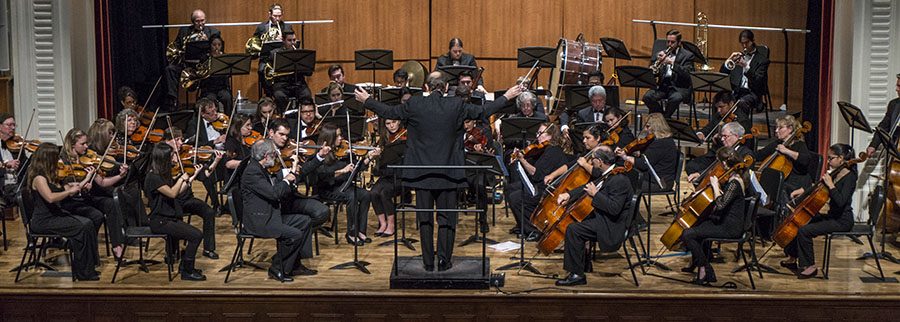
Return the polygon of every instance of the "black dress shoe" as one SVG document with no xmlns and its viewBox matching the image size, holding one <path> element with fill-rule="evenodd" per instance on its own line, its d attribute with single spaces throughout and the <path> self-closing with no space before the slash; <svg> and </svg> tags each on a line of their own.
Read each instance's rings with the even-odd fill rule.
<svg viewBox="0 0 900 322">
<path fill-rule="evenodd" d="M 434 267 L 433 263 L 432 265 L 425 264 L 424 266 L 424 270 L 427 272 L 431 272 L 434 271 Z"/>
<path fill-rule="evenodd" d="M 790 270 L 797 270 L 798 268 L 798 266 L 796 262 L 792 261 L 780 261 L 780 266 L 786 268 Z"/>
<path fill-rule="evenodd" d="M 520 234 L 521 229 L 517 226 L 514 227 L 509 230 L 510 235 L 511 234 L 516 234 L 516 235 Z"/>
<path fill-rule="evenodd" d="M 532 232 L 534 233 L 530 233 L 525 239 L 525 241 L 530 242 L 535 242 L 540 240 L 541 238 L 541 234 L 536 232 Z"/>
<path fill-rule="evenodd" d="M 690 273 L 695 272 L 693 271 L 697 268 L 695 266 L 691 265 L 689 265 L 689 266 L 681 268 L 681 272 Z"/>
<path fill-rule="evenodd" d="M 293 280 L 294 279 L 289 276 L 285 275 L 285 274 L 278 270 L 274 270 L 270 268 L 268 271 L 268 274 L 270 278 L 277 280 L 282 283 L 288 282 L 292 282 Z"/>
<path fill-rule="evenodd" d="M 371 243 L 373 241 L 370 237 L 366 237 L 363 241 L 365 242 L 363 243 Z"/>
<path fill-rule="evenodd" d="M 365 241 L 358 238 L 354 239 L 353 237 L 352 239 L 350 235 L 345 235 L 345 236 L 347 243 L 351 245 L 362 246 L 365 244 Z"/>
<path fill-rule="evenodd" d="M 100 273 L 96 271 L 94 271 L 84 275 L 87 275 L 85 276 L 76 276 L 75 280 L 80 281 L 98 281 L 100 278 Z"/>
<path fill-rule="evenodd" d="M 294 269 L 292 271 L 289 276 L 310 276 L 315 275 L 319 272 L 317 270 L 311 269 L 305 266 L 302 263 L 298 263 Z"/>
<path fill-rule="evenodd" d="M 586 285 L 586 276 L 577 274 L 571 273 L 564 279 L 558 280 L 554 283 L 558 286 L 569 286 Z"/>
<path fill-rule="evenodd" d="M 438 265 L 438 271 L 444 271 L 448 270 L 452 268 L 452 263 L 451 261 L 439 260 Z"/>
<path fill-rule="evenodd" d="M 383 237 L 383 232 L 378 232 L 374 233 L 374 236 L 377 237 Z"/>
<path fill-rule="evenodd" d="M 809 279 L 814 277 L 817 276 L 819 270 L 816 268 L 813 272 L 812 274 L 807 275 L 800 273 L 798 273 L 798 279 Z"/>
<path fill-rule="evenodd" d="M 203 256 L 211 259 L 215 260 L 219 259 L 219 256 L 215 251 L 211 250 L 204 250 L 202 253 Z"/>
<path fill-rule="evenodd" d="M 392 232 L 390 233 L 382 233 L 380 237 L 391 237 L 396 233 Z"/>
<path fill-rule="evenodd" d="M 200 273 L 195 270 L 189 272 L 185 271 L 181 272 L 181 280 L 194 281 L 205 281 L 207 277 Z"/>
</svg>

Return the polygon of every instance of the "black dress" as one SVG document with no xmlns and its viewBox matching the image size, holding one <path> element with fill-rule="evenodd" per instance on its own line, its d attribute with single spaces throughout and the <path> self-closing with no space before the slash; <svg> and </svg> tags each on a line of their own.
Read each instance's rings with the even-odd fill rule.
<svg viewBox="0 0 900 322">
<path fill-rule="evenodd" d="M 72 271 L 76 279 L 84 280 L 99 274 L 94 269 L 95 265 L 99 264 L 99 259 L 97 235 L 94 224 L 89 218 L 74 214 L 61 208 L 58 203 L 49 203 L 35 190 L 29 189 L 33 206 L 32 217 L 30 221 L 30 228 L 34 233 L 57 234 L 67 238 L 69 246 L 73 256 Z M 64 188 L 50 184 L 51 192 L 62 192 Z"/>
<path fill-rule="evenodd" d="M 640 157 L 634 157 L 634 168 L 645 175 L 642 184 L 642 191 L 660 191 L 672 189 L 677 174 L 678 160 L 678 150 L 674 140 L 672 137 L 654 139 L 643 152 Z M 662 183 L 662 188 L 653 176 L 650 167 L 651 166 Z M 647 162 L 649 160 L 649 167 Z"/>
<path fill-rule="evenodd" d="M 699 267 L 709 267 L 709 245 L 700 245 L 705 238 L 737 238 L 743 233 L 744 219 L 746 212 L 745 190 L 738 179 L 731 178 L 721 188 L 723 193 L 713 201 L 714 208 L 709 216 L 701 218 L 699 222 L 692 227 L 684 230 L 681 237 L 685 248 L 692 254 L 692 266 Z"/>
</svg>

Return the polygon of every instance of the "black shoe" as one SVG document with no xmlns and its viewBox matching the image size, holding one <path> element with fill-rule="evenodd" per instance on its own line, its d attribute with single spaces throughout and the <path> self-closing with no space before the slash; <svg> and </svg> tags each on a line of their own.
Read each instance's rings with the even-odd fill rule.
<svg viewBox="0 0 900 322">
<path fill-rule="evenodd" d="M 75 279 L 78 281 L 98 281 L 100 278 L 100 273 L 96 271 L 86 274 L 86 276 L 78 277 L 77 275 Z"/>
<path fill-rule="evenodd" d="M 374 236 L 377 237 L 383 237 L 383 232 L 378 232 L 374 233 Z"/>
<path fill-rule="evenodd" d="M 586 276 L 577 274 L 571 273 L 564 279 L 557 280 L 555 285 L 560 286 L 569 286 L 586 285 Z"/>
<path fill-rule="evenodd" d="M 536 232 L 533 232 L 529 234 L 525 239 L 526 242 L 535 242 L 540 240 L 541 238 L 541 234 Z"/>
<path fill-rule="evenodd" d="M 360 246 L 364 246 L 365 242 L 365 241 L 358 238 L 354 239 L 350 237 L 352 236 L 346 235 L 345 236 L 346 240 L 348 244 L 353 245 Z"/>
<path fill-rule="evenodd" d="M 329 238 L 333 238 L 334 236 L 331 230 L 324 227 L 320 227 L 316 230 L 320 233 L 325 236 Z"/>
<path fill-rule="evenodd" d="M 798 268 L 798 266 L 796 262 L 792 261 L 780 261 L 780 266 L 786 268 L 790 270 L 797 270 Z"/>
<path fill-rule="evenodd" d="M 282 283 L 288 282 L 292 282 L 294 280 L 291 277 L 286 275 L 280 271 L 270 268 L 268 271 L 268 275 L 269 277 L 278 281 Z"/>
<path fill-rule="evenodd" d="M 681 268 L 681 272 L 690 273 L 695 272 L 693 271 L 697 268 L 695 266 L 691 265 L 689 265 L 689 266 Z"/>
<path fill-rule="evenodd" d="M 189 272 L 187 271 L 182 271 L 180 275 L 181 275 L 181 280 L 194 281 L 205 281 L 207 277 L 200 273 L 195 270 L 193 270 Z"/>
<path fill-rule="evenodd" d="M 519 227 L 517 226 L 516 226 L 512 228 L 508 231 L 511 234 L 516 234 L 516 235 L 520 234 L 521 231 Z"/>
<path fill-rule="evenodd" d="M 427 272 L 431 272 L 434 271 L 434 267 L 433 263 L 432 265 L 425 264 L 424 266 L 424 270 Z"/>
<path fill-rule="evenodd" d="M 380 237 L 390 237 L 394 236 L 395 232 L 391 232 L 393 233 L 382 233 Z"/>
<path fill-rule="evenodd" d="M 798 279 L 809 279 L 814 277 L 817 276 L 819 270 L 817 267 L 813 272 L 812 274 L 807 275 L 801 274 L 803 273 L 798 273 Z"/>
<path fill-rule="evenodd" d="M 315 275 L 319 272 L 318 271 L 313 269 L 308 268 L 301 263 L 297 263 L 296 267 L 293 269 L 289 276 L 310 276 Z"/>
<path fill-rule="evenodd" d="M 210 250 L 204 250 L 202 253 L 202 255 L 211 259 L 215 260 L 219 259 L 219 255 L 214 251 Z"/>
<path fill-rule="evenodd" d="M 367 237 L 363 240 L 364 242 L 365 243 L 372 243 L 373 240 L 369 237 Z"/>
<path fill-rule="evenodd" d="M 452 261 L 439 260 L 438 263 L 438 271 L 446 271 L 452 268 Z"/>
</svg>

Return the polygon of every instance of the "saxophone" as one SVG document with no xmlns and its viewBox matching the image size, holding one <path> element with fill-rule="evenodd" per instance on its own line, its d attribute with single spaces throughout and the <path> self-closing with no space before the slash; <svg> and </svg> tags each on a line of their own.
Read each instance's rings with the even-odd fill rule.
<svg viewBox="0 0 900 322">
<path fill-rule="evenodd" d="M 698 25 L 697 29 L 697 40 L 696 44 L 700 50 L 706 60 L 702 66 L 699 69 L 703 71 L 709 71 L 713 69 L 712 67 L 708 65 L 708 36 L 709 24 L 707 16 L 702 12 L 697 12 L 697 21 Z"/>
</svg>

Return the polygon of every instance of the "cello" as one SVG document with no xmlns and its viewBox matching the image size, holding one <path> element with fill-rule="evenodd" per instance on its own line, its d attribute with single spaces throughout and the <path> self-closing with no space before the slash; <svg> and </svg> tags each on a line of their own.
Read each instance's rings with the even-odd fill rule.
<svg viewBox="0 0 900 322">
<path fill-rule="evenodd" d="M 765 159 L 759 167 L 760 173 L 763 169 L 770 168 L 782 172 L 785 178 L 793 171 L 793 163 L 788 157 L 776 150 L 774 153 Z M 811 130 L 811 122 L 805 121 L 800 129 L 799 129 L 790 137 L 781 144 L 787 147 L 791 145 L 803 135 Z"/>
<path fill-rule="evenodd" d="M 820 178 L 818 183 L 811 189 L 804 193 L 802 197 L 795 200 L 802 200 L 798 203 L 789 205 L 790 209 L 793 209 L 791 213 L 778 227 L 773 235 L 773 239 L 777 244 L 783 248 L 789 244 L 795 239 L 800 228 L 808 224 L 812 217 L 818 216 L 821 209 L 829 200 L 829 189 Z M 861 152 L 858 158 L 850 160 L 826 174 L 830 176 L 837 176 L 842 170 L 847 169 L 851 166 L 866 160 L 868 155 L 864 152 Z"/>
<path fill-rule="evenodd" d="M 711 185 L 707 185 L 702 189 L 697 190 L 693 193 L 682 203 L 680 211 L 673 222 L 659 239 L 668 250 L 675 250 L 679 248 L 682 234 L 684 230 L 691 227 L 704 217 L 706 217 L 713 208 L 712 206 L 715 200 L 714 192 Z M 721 176 L 716 176 L 720 185 L 726 183 L 734 172 L 750 167 L 754 161 L 751 156 L 745 156 L 743 161 L 724 171 Z M 722 164 L 721 160 L 715 163 Z"/>
<path fill-rule="evenodd" d="M 542 236 L 537 245 L 539 251 L 545 255 L 551 254 L 563 242 L 568 225 L 573 223 L 582 221 L 593 212 L 592 198 L 585 192 L 578 198 L 569 203 L 564 209 L 562 205 L 556 205 L 557 209 L 549 213 L 546 219 L 548 224 L 543 228 L 538 226 L 541 230 Z M 625 165 L 616 167 L 595 181 L 595 185 L 599 185 L 611 176 L 628 172 L 632 169 L 632 163 L 625 163 Z"/>
<path fill-rule="evenodd" d="M 709 177 L 714 176 L 720 177 L 725 171 L 724 165 L 720 162 L 714 162 L 702 173 L 694 180 L 701 180 L 696 182 L 693 182 L 697 190 L 701 190 L 705 188 L 709 185 Z M 747 141 L 754 138 L 758 134 L 758 130 L 754 129 L 749 134 L 745 134 L 735 143 L 735 147 L 746 144 Z"/>
<path fill-rule="evenodd" d="M 590 180 L 591 173 L 581 166 L 576 164 L 559 177 L 554 180 L 546 187 L 547 194 L 543 197 L 538 206 L 532 214 L 530 218 L 533 225 L 538 229 L 543 231 L 551 225 L 551 222 L 557 222 L 561 217 L 564 209 L 556 202 L 559 196 L 585 184 Z M 588 151 L 583 157 L 590 158 L 592 152 Z"/>
</svg>

